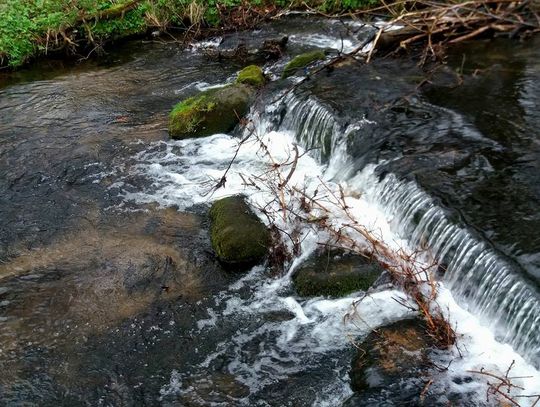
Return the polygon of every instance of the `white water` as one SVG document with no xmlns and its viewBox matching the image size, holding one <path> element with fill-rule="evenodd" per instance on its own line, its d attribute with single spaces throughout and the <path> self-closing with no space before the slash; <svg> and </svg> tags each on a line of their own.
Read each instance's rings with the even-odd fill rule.
<svg viewBox="0 0 540 407">
<path fill-rule="evenodd" d="M 252 115 L 258 132 L 276 162 L 290 161 L 294 144 L 299 140 L 302 150 L 320 147 L 301 157 L 289 184 L 312 193 L 321 187 L 321 179 L 333 192 L 338 190 L 338 181 L 347 194 L 347 204 L 358 221 L 374 233 L 391 248 L 412 251 L 426 242 L 432 254 L 447 265 L 446 276 L 440 286 L 438 302 L 446 312 L 459 337 L 458 348 L 440 356 L 436 363 L 450 368 L 436 376 L 432 389 L 440 395 L 443 403 L 445 393 L 462 393 L 479 406 L 485 401 L 487 377 L 466 372 L 484 369 L 502 376 L 514 360 L 511 376 L 523 377 L 512 381 L 523 389 L 509 394 L 535 394 L 540 388 L 540 373 L 519 354 L 535 361 L 540 353 L 538 332 L 540 310 L 537 296 L 491 247 L 460 226 L 449 221 L 444 211 L 414 183 L 403 183 L 391 175 L 381 181 L 375 174 L 376 165 L 369 166 L 353 175 L 345 141 L 349 129 L 361 129 L 365 122 L 352 123 L 348 129 L 342 129 L 327 109 L 311 100 L 299 100 L 290 95 L 286 99 L 287 113 L 280 128 L 276 129 L 269 125 L 275 106 L 270 106 L 262 117 Z M 302 257 L 295 260 L 286 276 L 270 278 L 262 268 L 257 267 L 216 298 L 214 307 L 208 309 L 208 318 L 199 322 L 194 334 L 203 337 L 229 321 L 266 315 L 273 312 L 289 312 L 293 317 L 285 321 L 267 321 L 254 330 L 248 325 L 239 328 L 234 336 L 217 345 L 202 364 L 186 372 L 173 372 L 161 391 L 164 404 L 173 396 L 208 403 L 195 384 L 206 380 L 208 366 L 225 353 L 234 360 L 226 369 L 254 395 L 277 380 L 319 368 L 322 355 L 331 354 L 351 348 L 351 339 L 359 340 L 375 328 L 411 315 L 409 311 L 394 300 L 404 294 L 391 290 L 376 292 L 352 309 L 360 294 L 341 299 L 302 299 L 293 294 L 290 277 L 293 270 L 326 236 L 316 234 L 312 229 L 303 228 Z M 274 198 L 262 185 L 245 186 L 244 179 L 268 172 L 269 161 L 259 143 L 253 140 L 243 145 L 228 175 L 225 188 L 212 191 L 236 151 L 238 139 L 222 134 L 205 138 L 157 143 L 135 157 L 138 164 L 133 169 L 135 174 L 152 180 L 148 189 L 122 192 L 126 200 L 141 203 L 157 202 L 164 206 L 176 206 L 181 210 L 233 194 L 245 193 L 255 206 L 263 206 Z M 347 376 L 350 360 L 345 360 L 337 360 L 330 375 L 319 383 L 314 406 L 337 406 L 351 395 Z M 252 398 L 233 399 L 235 405 L 251 405 Z M 345 222 L 336 206 L 334 224 Z M 260 343 L 257 351 L 245 351 L 254 341 Z M 519 399 L 522 406 L 532 404 L 532 399 Z M 355 316 L 344 324 L 344 314 Z M 230 401 L 210 405 L 232 405 Z M 289 203 L 294 204 L 293 197 L 287 197 Z M 124 188 L 119 182 L 113 188 Z"/>
<path fill-rule="evenodd" d="M 318 154 L 319 160 L 327 158 L 329 162 L 324 174 L 329 178 L 345 181 L 351 191 L 364 194 L 364 198 L 383 211 L 393 233 L 401 240 L 405 240 L 411 248 L 428 247 L 433 257 L 446 266 L 444 282 L 463 306 L 482 318 L 483 322 L 493 330 L 501 341 L 510 344 L 536 366 L 540 364 L 540 303 L 537 291 L 526 283 L 520 276 L 519 271 L 491 247 L 468 230 L 448 219 L 443 209 L 426 193 L 413 182 L 400 181 L 392 173 L 380 181 L 373 175 L 375 166 L 351 177 L 350 158 L 346 150 L 346 139 L 351 128 L 361 128 L 367 120 L 363 119 L 342 131 L 330 112 L 312 100 L 300 100 L 291 95 L 285 101 L 290 107 L 284 121 L 285 126 L 295 129 L 299 140 L 308 148 L 322 146 Z M 463 121 L 456 113 L 451 112 L 453 120 Z M 476 134 L 475 138 L 486 139 L 483 135 Z M 471 130 L 469 136 L 478 133 Z"/>
<path fill-rule="evenodd" d="M 350 347 L 350 338 L 358 339 L 367 334 L 369 330 L 404 317 L 409 312 L 392 299 L 400 294 L 394 291 L 383 291 L 360 303 L 356 312 L 362 317 L 344 325 L 343 318 L 358 296 L 335 300 L 319 299 L 306 300 L 291 296 L 290 273 L 280 279 L 270 279 L 258 267 L 216 299 L 215 309 L 209 309 L 209 319 L 199 323 L 199 334 L 213 327 L 218 319 L 222 322 L 251 314 L 263 315 L 272 311 L 288 311 L 295 315 L 293 319 L 277 323 L 267 322 L 254 332 L 240 331 L 232 338 L 221 344 L 208 357 L 206 364 L 226 350 L 235 354 L 237 362 L 230 364 L 227 369 L 254 394 L 277 379 L 317 366 L 317 355 Z M 268 162 L 257 142 L 249 142 L 242 147 L 228 176 L 226 187 L 210 195 L 211 188 L 222 175 L 236 149 L 238 140 L 228 135 L 217 135 L 206 138 L 161 143 L 136 157 L 139 163 L 135 171 L 153 180 L 149 190 L 125 194 L 126 199 L 143 203 L 157 202 L 164 206 L 177 205 L 181 210 L 198 203 L 207 203 L 222 196 L 245 192 L 254 204 L 266 203 L 270 198 L 269 193 L 244 186 L 241 175 L 262 174 L 268 169 Z M 540 387 L 540 374 L 509 346 L 496 341 L 489 320 L 480 319 L 457 305 L 450 291 L 442 286 L 439 302 L 443 309 L 448 309 L 448 314 L 460 337 L 459 341 L 460 357 L 457 350 L 441 358 L 440 365 L 452 362 L 447 373 L 439 375 L 436 385 L 443 389 L 447 387 L 459 392 L 475 392 L 479 406 L 485 397 L 485 378 L 475 376 L 472 382 L 458 385 L 451 380 L 469 375 L 465 371 L 485 369 L 503 374 L 514 359 L 516 363 L 511 373 L 515 376 L 531 376 L 514 381 L 526 389 L 521 394 L 530 394 Z M 392 248 L 407 248 L 409 243 L 400 238 L 400 221 L 392 215 L 396 213 L 379 192 L 382 187 L 374 173 L 375 166 L 370 166 L 341 185 L 348 191 L 348 204 L 359 221 L 374 231 Z M 309 155 L 302 156 L 290 183 L 312 191 L 320 185 L 320 178 L 333 188 L 332 175 L 344 172 L 335 166 L 347 165 L 344 149 L 334 145 L 334 153 L 329 165 L 322 165 Z M 334 377 L 324 383 L 325 387 L 318 393 L 315 405 L 338 405 L 350 395 L 347 379 L 348 363 L 336 368 Z M 265 131 L 265 122 L 261 122 L 258 129 L 276 161 L 288 161 L 296 139 L 292 131 Z M 170 383 L 162 388 L 162 394 L 165 399 L 173 394 L 198 398 L 196 386 L 184 386 L 182 373 L 174 372 Z M 243 362 L 243 348 L 255 338 L 268 337 L 278 338 L 274 341 L 263 341 L 255 364 Z M 310 253 L 324 236 L 315 236 L 312 230 L 304 230 L 303 256 Z M 250 295 L 243 299 L 234 293 L 243 287 L 251 287 Z M 202 379 L 206 373 L 204 363 L 198 372 L 186 374 L 193 380 L 199 373 Z M 250 404 L 247 400 L 235 400 L 241 404 Z"/>
<path fill-rule="evenodd" d="M 489 245 L 458 224 L 449 221 L 443 210 L 431 198 L 412 182 L 398 182 L 394 176 L 390 176 L 375 186 L 371 194 L 377 196 L 388 212 L 394 214 L 393 221 L 397 233 L 401 236 L 410 236 L 410 243 L 416 246 L 427 245 L 437 259 L 444 264 L 446 269 L 444 282 L 469 310 L 482 318 L 483 322 L 492 329 L 503 342 L 512 344 L 518 352 L 527 355 L 538 365 L 540 356 L 540 306 L 537 294 L 520 276 L 518 270 L 501 256 Z"/>
</svg>

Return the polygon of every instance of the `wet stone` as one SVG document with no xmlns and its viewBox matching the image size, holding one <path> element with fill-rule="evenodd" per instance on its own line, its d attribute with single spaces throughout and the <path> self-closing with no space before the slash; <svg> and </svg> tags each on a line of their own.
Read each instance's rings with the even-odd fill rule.
<svg viewBox="0 0 540 407">
<path fill-rule="evenodd" d="M 368 290 L 383 272 L 382 267 L 376 262 L 357 255 L 334 250 L 324 250 L 317 253 L 302 264 L 293 276 L 293 280 L 296 290 L 300 296 L 323 296 L 340 297 L 358 291 L 364 291 Z"/>
<path fill-rule="evenodd" d="M 265 320 L 269 321 L 270 322 L 283 322 L 291 320 L 295 318 L 295 314 L 287 310 L 275 310 L 277 311 L 272 311 L 265 314 Z"/>
<path fill-rule="evenodd" d="M 243 196 L 232 196 L 215 201 L 210 210 L 210 217 L 212 221 L 211 232 L 212 246 L 221 262 L 238 270 L 243 270 L 261 262 L 267 254 L 270 241 L 270 234 L 266 227 L 251 210 Z"/>
<path fill-rule="evenodd" d="M 351 385 L 352 389 L 358 393 L 377 394 L 381 392 L 387 392 L 399 394 L 406 400 L 415 400 L 420 394 L 426 382 L 427 373 L 430 367 L 428 356 L 432 345 L 431 341 L 421 320 L 417 319 L 399 321 L 390 325 L 375 330 L 361 343 L 357 354 L 353 360 L 350 373 Z"/>
<path fill-rule="evenodd" d="M 189 386 L 192 390 L 186 397 L 185 402 L 189 405 L 202 405 L 196 403 L 202 403 L 223 402 L 224 399 L 229 401 L 241 399 L 249 396 L 250 392 L 249 388 L 245 385 L 239 382 L 232 374 L 228 373 L 216 372 L 203 379 L 195 380 L 188 380 Z"/>
<path fill-rule="evenodd" d="M 267 81 L 261 68 L 255 65 L 251 65 L 246 67 L 239 72 L 238 77 L 236 81 L 238 83 L 242 83 L 256 87 L 262 87 L 265 83 Z"/>
<path fill-rule="evenodd" d="M 197 95 L 186 99 L 180 102 L 174 107 L 169 116 L 169 134 L 174 138 L 180 139 L 192 137 L 203 137 L 218 133 L 226 133 L 233 130 L 242 116 L 246 114 L 249 108 L 249 104 L 254 94 L 254 90 L 249 86 L 243 83 L 237 83 L 220 88 L 212 89 L 201 92 Z"/>
</svg>

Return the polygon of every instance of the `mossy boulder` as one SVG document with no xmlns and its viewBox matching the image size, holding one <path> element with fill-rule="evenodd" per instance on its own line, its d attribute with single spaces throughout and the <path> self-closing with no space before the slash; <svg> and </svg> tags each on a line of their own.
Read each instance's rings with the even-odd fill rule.
<svg viewBox="0 0 540 407">
<path fill-rule="evenodd" d="M 391 386 L 397 386 L 400 382 L 405 385 L 405 389 L 395 389 L 397 394 L 402 393 L 407 387 L 411 397 L 419 396 L 424 384 L 422 377 L 430 368 L 429 353 L 433 348 L 433 343 L 422 320 L 416 318 L 396 322 L 378 329 L 369 334 L 360 346 L 354 359 L 349 373 L 352 389 L 357 392 L 372 391 L 378 389 L 390 390 Z"/>
<path fill-rule="evenodd" d="M 236 81 L 237 83 L 241 83 L 253 86 L 258 88 L 262 87 L 265 83 L 266 79 L 261 68 L 256 65 L 251 65 L 246 67 L 239 72 L 238 77 Z"/>
<path fill-rule="evenodd" d="M 238 269 L 244 269 L 262 261 L 268 252 L 270 241 L 270 234 L 267 228 L 250 209 L 243 196 L 232 196 L 215 201 L 210 210 L 211 226 L 211 240 L 213 248 L 220 261 L 228 265 L 234 266 Z"/>
<path fill-rule="evenodd" d="M 383 272 L 382 268 L 377 262 L 369 260 L 359 255 L 349 254 L 334 250 L 324 250 L 317 253 L 300 266 L 293 276 L 293 282 L 297 292 L 301 296 L 323 296 L 340 297 L 356 291 L 367 291 Z"/>
<path fill-rule="evenodd" d="M 169 116 L 169 133 L 171 137 L 180 139 L 185 138 L 207 136 L 218 133 L 226 133 L 234 129 L 240 118 L 248 112 L 250 102 L 255 92 L 253 88 L 243 83 L 236 83 L 225 87 L 203 91 L 199 94 L 182 101 L 175 106 Z"/>
<path fill-rule="evenodd" d="M 316 61 L 323 60 L 325 59 L 325 53 L 319 50 L 317 51 L 313 51 L 298 55 L 289 62 L 286 65 L 282 74 L 282 79 L 286 78 L 293 75 L 297 70 L 304 68 Z"/>
</svg>

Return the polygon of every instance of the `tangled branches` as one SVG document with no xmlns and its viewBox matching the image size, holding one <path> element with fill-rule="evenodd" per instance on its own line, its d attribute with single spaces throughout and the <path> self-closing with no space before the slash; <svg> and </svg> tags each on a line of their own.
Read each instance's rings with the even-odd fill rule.
<svg viewBox="0 0 540 407">
<path fill-rule="evenodd" d="M 223 176 L 217 183 L 215 189 L 225 186 L 227 177 L 238 154 L 238 150 L 250 142 L 266 166 L 255 173 L 240 173 L 240 177 L 247 188 L 262 198 L 253 202 L 268 220 L 274 242 L 270 261 L 277 273 L 287 270 L 293 259 L 301 254 L 303 240 L 309 236 L 318 238 L 318 243 L 327 247 L 342 249 L 377 261 L 388 271 L 395 287 L 400 289 L 406 294 L 405 298 L 393 298 L 399 303 L 413 311 L 418 312 L 425 322 L 427 334 L 434 340 L 429 342 L 443 350 L 455 345 L 460 356 L 462 351 L 457 346 L 457 335 L 447 316 L 438 302 L 438 284 L 434 278 L 438 265 L 426 248 L 413 251 L 386 242 L 375 227 L 370 227 L 359 216 L 358 195 L 348 190 L 346 184 L 340 185 L 309 173 L 303 160 L 306 153 L 294 144 L 288 146 L 284 153 L 276 149 L 274 142 L 283 147 L 278 134 L 270 133 L 261 138 L 252 122 L 245 122 L 246 130 Z M 525 377 L 511 377 L 510 373 L 513 363 L 504 374 L 487 372 L 484 368 L 468 372 L 489 377 L 486 396 L 489 403 L 491 397 L 517 406 L 530 404 L 524 402 L 525 398 L 536 406 L 540 401 L 540 395 L 515 394 L 525 390 L 513 381 Z M 425 397 L 434 380 L 430 379 L 422 391 L 421 400 Z M 353 312 L 357 311 L 357 305 L 369 296 L 369 291 L 353 305 Z M 433 363 L 434 367 L 441 371 L 447 370 L 449 365 L 440 367 Z"/>
<path fill-rule="evenodd" d="M 273 232 L 275 247 L 271 257 L 274 263 L 281 263 L 281 269 L 285 269 L 284 264 L 300 253 L 302 240 L 310 233 L 320 239 L 319 244 L 327 247 L 338 248 L 379 262 L 389 273 L 395 285 L 406 293 L 412 305 L 402 304 L 419 312 L 426 322 L 428 333 L 439 348 L 448 348 L 456 342 L 456 334 L 437 303 L 437 293 L 438 285 L 433 277 L 433 273 L 437 268 L 437 264 L 426 250 L 411 251 L 400 248 L 391 248 L 382 238 L 379 233 L 363 224 L 357 217 L 358 211 L 352 207 L 358 201 L 347 194 L 343 185 L 324 180 L 320 177 L 306 177 L 307 174 L 298 174 L 299 162 L 306 153 L 300 151 L 298 146 L 292 145 L 285 156 L 276 157 L 266 141 L 256 133 L 252 123 L 247 123 L 246 135 L 241 139 L 238 148 L 248 142 L 257 143 L 259 153 L 266 163 L 266 170 L 259 174 L 241 174 L 244 186 L 263 193 L 266 199 L 258 205 L 259 211 L 266 216 Z M 231 165 L 229 165 L 224 175 L 216 184 L 216 188 L 224 186 Z"/>
<path fill-rule="evenodd" d="M 469 370 L 468 372 L 484 376 L 488 378 L 486 394 L 486 402 L 489 402 L 492 396 L 501 397 L 512 405 L 517 407 L 521 407 L 517 399 L 521 398 L 532 399 L 533 401 L 532 407 L 534 407 L 540 403 L 540 394 L 528 395 L 522 395 L 510 396 L 510 392 L 513 390 L 517 390 L 524 391 L 523 387 L 514 384 L 513 380 L 527 378 L 519 376 L 511 377 L 510 373 L 515 363 L 513 360 L 503 376 L 498 375 L 488 371 L 483 368 L 480 370 Z"/>
<path fill-rule="evenodd" d="M 446 46 L 483 36 L 496 36 L 505 35 L 512 38 L 526 36 L 540 31 L 540 7 L 534 1 L 526 0 L 522 1 L 506 0 L 474 0 L 464 1 L 454 0 L 447 2 L 427 0 L 399 0 L 388 4 L 382 1 L 383 5 L 374 9 L 358 12 L 357 16 L 379 15 L 383 11 L 392 17 L 379 31 L 376 37 L 373 49 L 394 53 L 408 49 L 414 46 L 421 45 L 423 50 L 420 62 L 423 66 L 430 59 L 439 59 L 443 54 Z"/>
</svg>

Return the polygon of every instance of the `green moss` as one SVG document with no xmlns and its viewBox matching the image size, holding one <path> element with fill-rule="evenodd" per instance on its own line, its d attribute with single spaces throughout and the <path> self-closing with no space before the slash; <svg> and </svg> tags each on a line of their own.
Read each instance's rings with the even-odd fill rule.
<svg viewBox="0 0 540 407">
<path fill-rule="evenodd" d="M 171 120 L 169 130 L 171 134 L 184 133 L 193 133 L 197 130 L 197 126 L 204 120 L 204 113 L 213 111 L 211 110 L 215 108 L 215 102 L 212 101 L 209 93 L 198 96 L 189 98 L 179 103 L 175 106 L 170 114 Z"/>
<path fill-rule="evenodd" d="M 225 133 L 234 129 L 240 118 L 246 114 L 248 110 L 250 100 L 254 92 L 250 87 L 244 84 L 234 84 L 222 88 L 209 90 L 202 92 L 198 95 L 187 99 L 179 103 L 174 107 L 169 116 L 169 134 L 174 138 L 202 137 L 218 133 Z"/>
<path fill-rule="evenodd" d="M 324 52 L 319 50 L 306 53 L 299 55 L 294 58 L 286 65 L 282 74 L 283 79 L 288 77 L 292 75 L 299 69 L 306 67 L 315 61 L 324 60 L 325 56 Z"/>
<path fill-rule="evenodd" d="M 357 291 L 367 291 L 382 273 L 382 269 L 377 263 L 368 261 L 361 256 L 337 254 L 333 252 L 326 251 L 313 257 L 301 266 L 292 278 L 297 292 L 301 296 L 322 296 L 341 297 Z"/>
<path fill-rule="evenodd" d="M 242 196 L 232 196 L 216 201 L 212 206 L 210 212 L 210 217 L 212 222 L 211 229 L 211 239 L 212 245 L 219 259 L 224 263 L 236 265 L 249 265 L 258 263 L 265 257 L 269 247 L 270 241 L 270 235 L 268 230 L 265 226 L 250 209 Z"/>
<path fill-rule="evenodd" d="M 257 87 L 261 87 L 265 84 L 266 80 L 262 71 L 261 68 L 255 65 L 250 65 L 241 70 L 238 75 L 236 82 L 254 86 Z"/>
<path fill-rule="evenodd" d="M 296 289 L 299 295 L 304 297 L 313 296 L 320 296 L 341 297 L 357 291 L 365 291 L 374 283 L 379 274 L 370 274 L 362 276 L 354 275 L 333 275 L 325 276 L 304 274 L 306 275 L 300 275 L 294 279 Z"/>
</svg>

